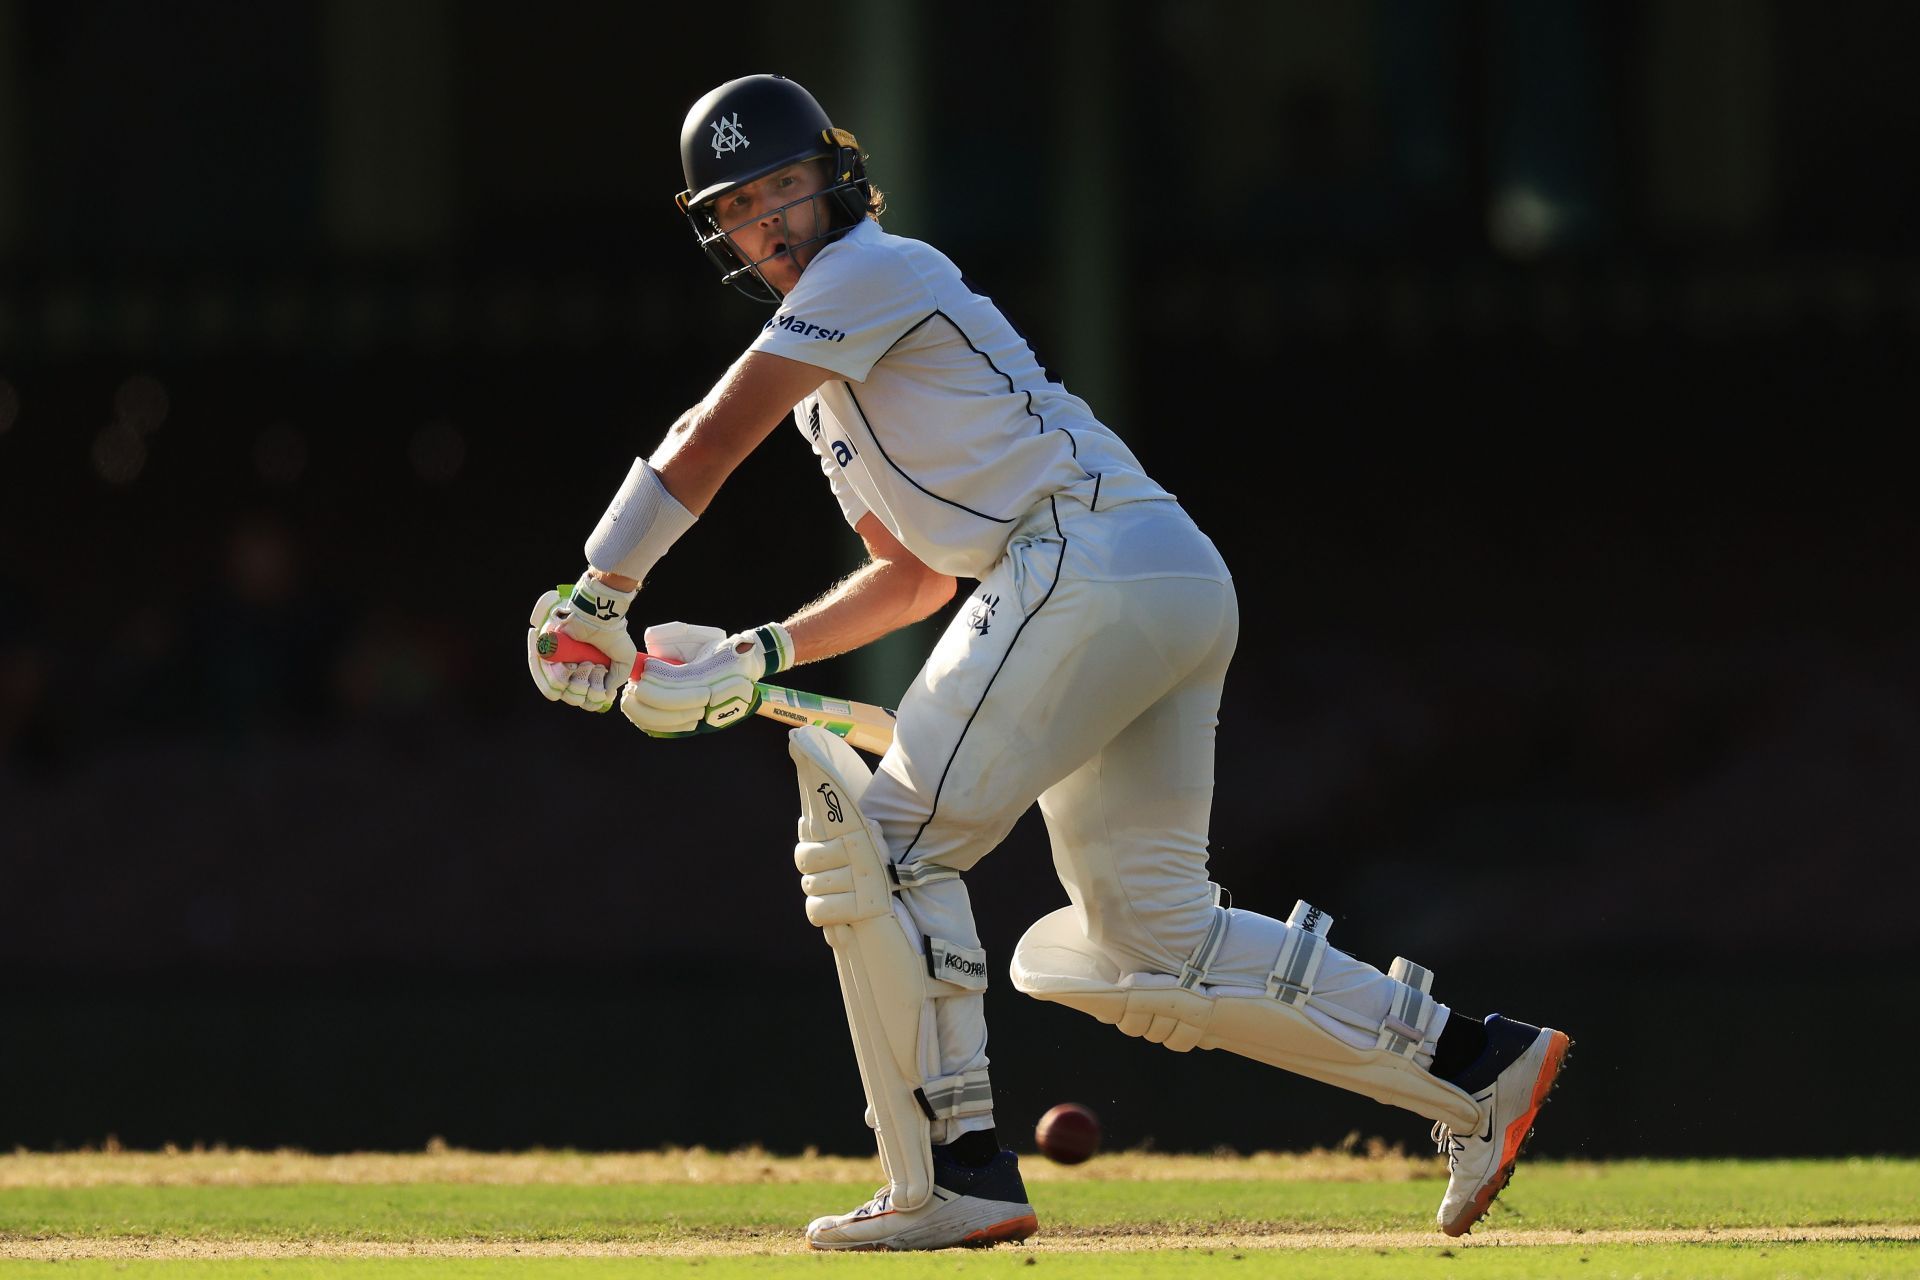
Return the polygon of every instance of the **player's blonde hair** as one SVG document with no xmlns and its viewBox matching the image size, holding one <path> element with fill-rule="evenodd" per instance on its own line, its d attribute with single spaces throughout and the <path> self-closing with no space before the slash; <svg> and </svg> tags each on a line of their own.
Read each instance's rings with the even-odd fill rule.
<svg viewBox="0 0 1920 1280">
<path fill-rule="evenodd" d="M 831 135 L 837 144 L 854 152 L 863 168 L 869 158 L 853 133 L 845 129 L 836 127 L 831 129 Z M 867 217 L 877 221 L 885 211 L 886 203 L 884 192 L 869 180 L 867 184 L 869 193 L 865 211 Z"/>
</svg>

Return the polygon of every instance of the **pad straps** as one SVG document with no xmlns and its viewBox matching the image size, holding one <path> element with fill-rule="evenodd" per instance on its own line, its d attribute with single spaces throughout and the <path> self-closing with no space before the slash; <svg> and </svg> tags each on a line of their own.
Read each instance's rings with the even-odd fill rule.
<svg viewBox="0 0 1920 1280">
<path fill-rule="evenodd" d="M 1299 1004 L 1312 994 L 1314 981 L 1328 945 L 1327 936 L 1334 917 L 1299 899 L 1288 917 L 1288 934 L 1266 983 L 1266 991 L 1269 996 L 1289 1005 Z"/>
<path fill-rule="evenodd" d="M 922 946 L 926 967 L 928 996 L 934 999 L 983 992 L 989 982 L 985 949 L 963 947 L 952 942 L 922 934 Z M 916 1098 L 929 1120 L 938 1121 L 991 1113 L 994 1108 L 989 1070 L 983 1066 L 954 1075 L 931 1078 L 916 1093 Z"/>
<path fill-rule="evenodd" d="M 1214 905 L 1207 932 L 1183 965 L 1178 984 L 1181 989 L 1189 990 L 1204 983 L 1225 939 L 1230 918 L 1228 909 L 1221 905 L 1224 890 L 1215 882 L 1213 889 Z"/>
<path fill-rule="evenodd" d="M 1438 1004 L 1430 997 L 1433 975 L 1431 971 L 1402 957 L 1395 957 L 1387 975 L 1400 985 L 1396 988 L 1391 1008 L 1381 1027 L 1377 1047 L 1411 1058 L 1421 1050 L 1428 1037 L 1428 1032 L 1438 1010 Z"/>
<path fill-rule="evenodd" d="M 927 935 L 922 936 L 927 975 L 935 984 L 929 987 L 928 995 L 935 998 L 961 993 L 950 989 L 956 986 L 965 992 L 984 991 L 988 981 L 985 949 L 969 948 Z"/>
<path fill-rule="evenodd" d="M 1299 899 L 1287 919 L 1288 933 L 1266 982 L 1266 995 L 1290 1006 L 1309 1002 L 1321 963 L 1329 944 L 1327 937 L 1334 917 Z M 1396 957 L 1386 975 L 1396 984 L 1388 1012 L 1377 1029 L 1376 1047 L 1412 1059 L 1424 1050 L 1430 1052 L 1430 1031 L 1440 1007 L 1431 997 L 1433 972 L 1402 957 Z"/>
<path fill-rule="evenodd" d="M 920 863 L 912 864 L 901 864 L 888 862 L 887 873 L 895 891 L 913 888 L 941 881 L 959 878 L 960 872 L 951 868 L 937 865 Z"/>
<path fill-rule="evenodd" d="M 992 1092 L 988 1070 L 984 1067 L 930 1080 L 915 1095 L 929 1119 L 935 1121 L 993 1112 Z"/>
</svg>

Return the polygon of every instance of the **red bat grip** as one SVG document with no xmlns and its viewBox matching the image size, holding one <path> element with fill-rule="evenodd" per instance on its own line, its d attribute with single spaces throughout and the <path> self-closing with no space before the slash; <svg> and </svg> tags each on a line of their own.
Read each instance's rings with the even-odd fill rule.
<svg viewBox="0 0 1920 1280">
<path fill-rule="evenodd" d="M 559 631 L 544 633 L 539 643 L 544 661 L 560 663 L 574 663 L 585 662 L 607 667 L 612 665 L 611 659 L 595 646 Z M 666 657 L 650 657 L 644 653 L 636 655 L 632 675 L 638 678 L 648 661 L 663 662 L 679 665 Z M 552 642 L 551 650 L 546 649 L 549 638 Z"/>
</svg>

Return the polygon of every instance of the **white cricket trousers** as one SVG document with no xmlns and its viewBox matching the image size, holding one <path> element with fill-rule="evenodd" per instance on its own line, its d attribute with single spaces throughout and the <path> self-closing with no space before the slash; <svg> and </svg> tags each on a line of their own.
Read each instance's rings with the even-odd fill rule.
<svg viewBox="0 0 1920 1280">
<path fill-rule="evenodd" d="M 1223 682 L 1237 640 L 1238 610 L 1231 578 L 1215 547 L 1174 501 L 1135 502 L 1102 511 L 1059 494 L 1022 519 L 1003 557 L 958 611 L 901 701 L 895 738 L 861 804 L 883 831 L 892 861 L 967 869 L 1000 843 L 1036 799 L 1045 819 L 1057 873 L 1090 939 L 1133 972 L 1177 974 L 1210 929 L 1216 896 L 1208 872 L 1208 829 L 1214 782 L 1214 739 Z M 1358 1047 L 1372 1047 L 1396 987 L 1381 971 L 1328 948 L 1314 993 L 1347 1016 L 1308 1011 L 1323 1027 Z M 1287 936 L 1285 922 L 1236 908 L 1207 981 L 1215 985 L 1262 987 Z M 958 878 L 918 886 L 899 895 L 922 933 L 968 947 L 981 945 L 966 888 Z M 941 1074 L 985 1068 L 987 1036 L 982 995 L 935 999 Z M 934 1142 L 993 1125 L 991 1115 L 935 1122 Z"/>
</svg>

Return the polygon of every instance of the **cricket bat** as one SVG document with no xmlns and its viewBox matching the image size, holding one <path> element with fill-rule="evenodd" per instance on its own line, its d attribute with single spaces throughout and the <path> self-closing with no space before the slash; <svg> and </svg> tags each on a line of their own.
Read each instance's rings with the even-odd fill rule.
<svg viewBox="0 0 1920 1280">
<path fill-rule="evenodd" d="M 757 696 L 755 713 L 790 726 L 817 725 L 845 739 L 850 745 L 876 755 L 884 755 L 893 742 L 895 711 L 875 704 L 830 698 L 759 681 L 755 686 Z M 586 662 L 610 667 L 610 659 L 596 647 L 560 632 L 543 632 L 537 643 L 545 660 L 562 663 Z M 636 658 L 634 674 L 637 678 L 646 662 L 667 662 L 671 660 L 641 654 Z"/>
</svg>

